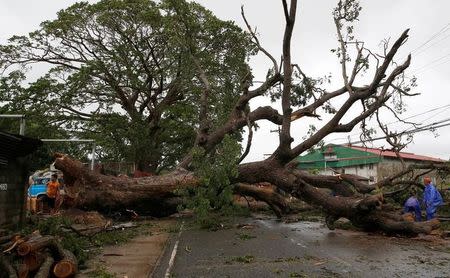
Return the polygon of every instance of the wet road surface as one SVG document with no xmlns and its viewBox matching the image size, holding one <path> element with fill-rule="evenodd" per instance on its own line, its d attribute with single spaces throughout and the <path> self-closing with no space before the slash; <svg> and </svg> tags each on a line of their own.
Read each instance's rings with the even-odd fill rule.
<svg viewBox="0 0 450 278">
<path fill-rule="evenodd" d="M 287 224 L 266 218 L 255 219 L 249 218 L 236 222 L 250 224 L 250 229 L 242 228 L 233 228 L 214 232 L 195 229 L 185 229 L 179 234 L 174 234 L 155 272 L 153 277 L 450 277 L 450 243 L 446 242 L 425 242 L 420 240 L 372 235 L 365 233 L 340 230 L 330 231 L 320 222 L 300 222 Z M 167 270 L 171 256 L 173 264 L 169 274 Z M 173 246 L 177 243 L 177 251 L 174 257 Z"/>
</svg>

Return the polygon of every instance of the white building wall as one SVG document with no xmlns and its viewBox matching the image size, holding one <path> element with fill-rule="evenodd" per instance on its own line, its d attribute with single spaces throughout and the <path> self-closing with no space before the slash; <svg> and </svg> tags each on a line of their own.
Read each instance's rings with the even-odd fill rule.
<svg viewBox="0 0 450 278">
<path fill-rule="evenodd" d="M 374 183 L 378 181 L 378 164 L 367 164 L 365 165 L 361 165 L 346 167 L 343 168 L 345 174 L 351 174 L 360 176 L 368 179 L 371 181 L 368 183 Z M 335 173 L 331 168 L 323 169 L 323 168 L 319 170 L 319 174 L 324 175 L 335 175 Z M 334 170 L 342 172 L 342 169 L 334 169 Z"/>
</svg>

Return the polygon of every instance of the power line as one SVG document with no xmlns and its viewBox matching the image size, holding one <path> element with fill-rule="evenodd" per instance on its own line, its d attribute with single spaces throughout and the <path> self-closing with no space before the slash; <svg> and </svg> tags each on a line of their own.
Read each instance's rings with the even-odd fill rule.
<svg viewBox="0 0 450 278">
<path fill-rule="evenodd" d="M 419 72 L 432 65 L 448 57 L 450 57 L 450 53 L 447 53 L 447 54 L 427 64 L 426 64 L 423 66 L 419 68 L 414 70 L 411 74 L 413 74 Z"/>
<path fill-rule="evenodd" d="M 432 44 L 426 48 L 425 48 L 421 50 L 416 53 L 414 53 L 415 57 L 416 57 L 421 54 L 425 52 L 425 51 L 438 44 L 446 39 L 450 37 L 450 34 L 448 35 L 436 42 Z"/>
<path fill-rule="evenodd" d="M 418 72 L 416 72 L 416 74 L 420 74 L 425 72 L 433 68 L 446 64 L 450 62 L 450 59 L 449 59 L 445 61 L 443 61 L 443 62 L 429 67 L 421 70 Z"/>
<path fill-rule="evenodd" d="M 430 109 L 407 117 L 401 120 L 390 122 L 386 124 L 387 126 L 413 118 L 424 115 L 431 112 L 439 110 L 444 108 L 448 108 L 426 119 L 421 122 L 422 123 L 434 117 L 450 108 L 450 104 L 446 104 L 446 105 L 441 106 Z M 330 140 L 327 140 L 330 142 L 338 140 L 345 140 L 351 138 L 359 137 L 360 133 L 355 133 L 351 134 L 346 137 L 335 138 Z"/>
<path fill-rule="evenodd" d="M 430 38 L 420 45 L 410 52 L 413 53 L 417 51 L 421 48 L 423 47 L 433 40 L 438 37 L 442 34 L 449 30 L 450 24 L 450 23 L 447 23 L 447 24 Z"/>
<path fill-rule="evenodd" d="M 383 136 L 369 139 L 362 141 L 349 142 L 349 144 L 357 144 L 367 142 L 371 142 L 376 141 L 390 137 L 397 136 L 412 134 L 425 131 L 436 129 L 450 125 L 450 123 L 446 123 L 444 124 L 438 125 L 425 127 L 423 128 L 418 128 L 413 130 L 405 131 L 391 135 L 387 136 Z"/>
<path fill-rule="evenodd" d="M 403 121 L 419 116 L 424 115 L 431 112 L 442 109 L 443 108 L 450 107 L 450 104 L 449 104 L 438 107 L 434 108 L 433 108 L 423 112 L 407 117 L 403 119 L 388 123 L 385 125 L 389 125 Z M 441 110 L 440 114 L 442 112 Z"/>
<path fill-rule="evenodd" d="M 418 55 L 422 53 L 428 49 L 435 45 L 439 42 L 446 39 L 448 36 L 429 46 L 424 49 L 421 49 L 424 47 L 429 43 L 437 38 L 449 30 L 450 30 L 450 23 L 448 23 L 443 27 L 440 30 L 434 34 L 427 40 L 418 46 L 409 53 L 412 54 Z M 406 59 L 407 55 L 405 55 L 402 59 L 402 60 Z M 419 53 L 414 53 L 417 51 Z"/>
<path fill-rule="evenodd" d="M 441 114 L 449 109 L 450 108 L 447 108 L 443 110 L 437 113 L 436 113 L 429 117 L 417 124 L 422 124 L 427 121 L 431 119 L 440 114 Z"/>
</svg>

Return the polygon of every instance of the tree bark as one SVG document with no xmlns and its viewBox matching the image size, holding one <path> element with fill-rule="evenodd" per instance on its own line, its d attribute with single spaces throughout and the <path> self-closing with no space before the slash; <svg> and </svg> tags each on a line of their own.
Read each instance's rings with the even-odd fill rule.
<svg viewBox="0 0 450 278">
<path fill-rule="evenodd" d="M 36 273 L 35 278 L 45 278 L 49 277 L 51 269 L 54 263 L 54 259 L 50 256 L 49 255 L 39 269 L 40 270 Z"/>
<path fill-rule="evenodd" d="M 76 257 L 69 251 L 63 248 L 60 243 L 55 240 L 48 246 L 51 252 L 53 257 L 55 258 L 57 262 L 53 268 L 53 273 L 56 277 L 60 278 L 71 277 L 77 272 L 78 268 L 78 263 Z"/>
<path fill-rule="evenodd" d="M 61 154 L 56 154 L 57 159 L 54 166 L 63 171 L 67 194 L 71 198 L 75 200 L 75 206 L 85 209 L 91 209 L 101 211 L 121 210 L 131 208 L 138 212 L 146 212 L 155 216 L 163 216 L 175 212 L 179 200 L 174 192 L 178 189 L 192 186 L 198 183 L 197 178 L 190 172 L 182 170 L 178 170 L 163 176 L 152 176 L 133 179 L 124 177 L 119 177 L 100 175 L 94 173 L 88 169 L 84 168 L 81 163 Z"/>
<path fill-rule="evenodd" d="M 267 188 L 260 188 L 256 186 L 247 184 L 238 184 L 234 186 L 234 193 L 245 196 L 249 196 L 254 198 L 259 201 L 263 201 L 267 203 L 274 212 L 279 218 L 286 214 L 290 212 L 290 208 L 285 198 L 279 194 L 276 193 L 274 189 L 269 187 Z"/>
<path fill-rule="evenodd" d="M 31 238 L 31 239 L 27 241 L 20 244 L 17 249 L 17 253 L 21 256 L 25 256 L 41 249 L 47 246 L 54 240 L 54 236 L 39 236 L 37 237 Z"/>
</svg>

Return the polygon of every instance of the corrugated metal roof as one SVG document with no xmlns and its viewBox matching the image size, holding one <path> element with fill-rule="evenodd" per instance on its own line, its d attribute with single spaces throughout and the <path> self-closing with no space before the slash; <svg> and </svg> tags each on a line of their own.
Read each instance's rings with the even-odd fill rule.
<svg viewBox="0 0 450 278">
<path fill-rule="evenodd" d="M 392 151 L 388 150 L 384 150 L 379 148 L 369 148 L 361 146 L 348 146 L 348 147 L 353 149 L 367 152 L 372 153 L 379 156 L 394 158 L 397 158 L 396 153 Z M 444 162 L 446 161 L 438 158 L 420 155 L 417 155 L 413 153 L 401 152 L 399 152 L 400 157 L 404 159 L 435 162 Z"/>
<path fill-rule="evenodd" d="M 27 137 L 19 135 L 11 134 L 6 132 L 0 131 L 0 164 L 6 164 L 10 160 L 18 157 L 22 157 L 27 155 L 33 152 L 42 145 L 42 141 L 40 140 Z"/>
<path fill-rule="evenodd" d="M 306 169 L 318 169 L 326 167 L 329 168 L 338 168 L 359 165 L 373 164 L 381 161 L 381 157 L 375 155 L 371 153 L 358 150 L 338 145 L 330 145 L 332 144 L 326 146 L 323 150 L 316 150 L 309 154 L 297 158 L 300 161 L 299 168 Z M 331 153 L 337 157 L 329 157 L 328 156 L 326 160 L 324 155 L 329 156 Z M 330 148 L 331 148 L 333 152 L 330 152 Z"/>
</svg>

